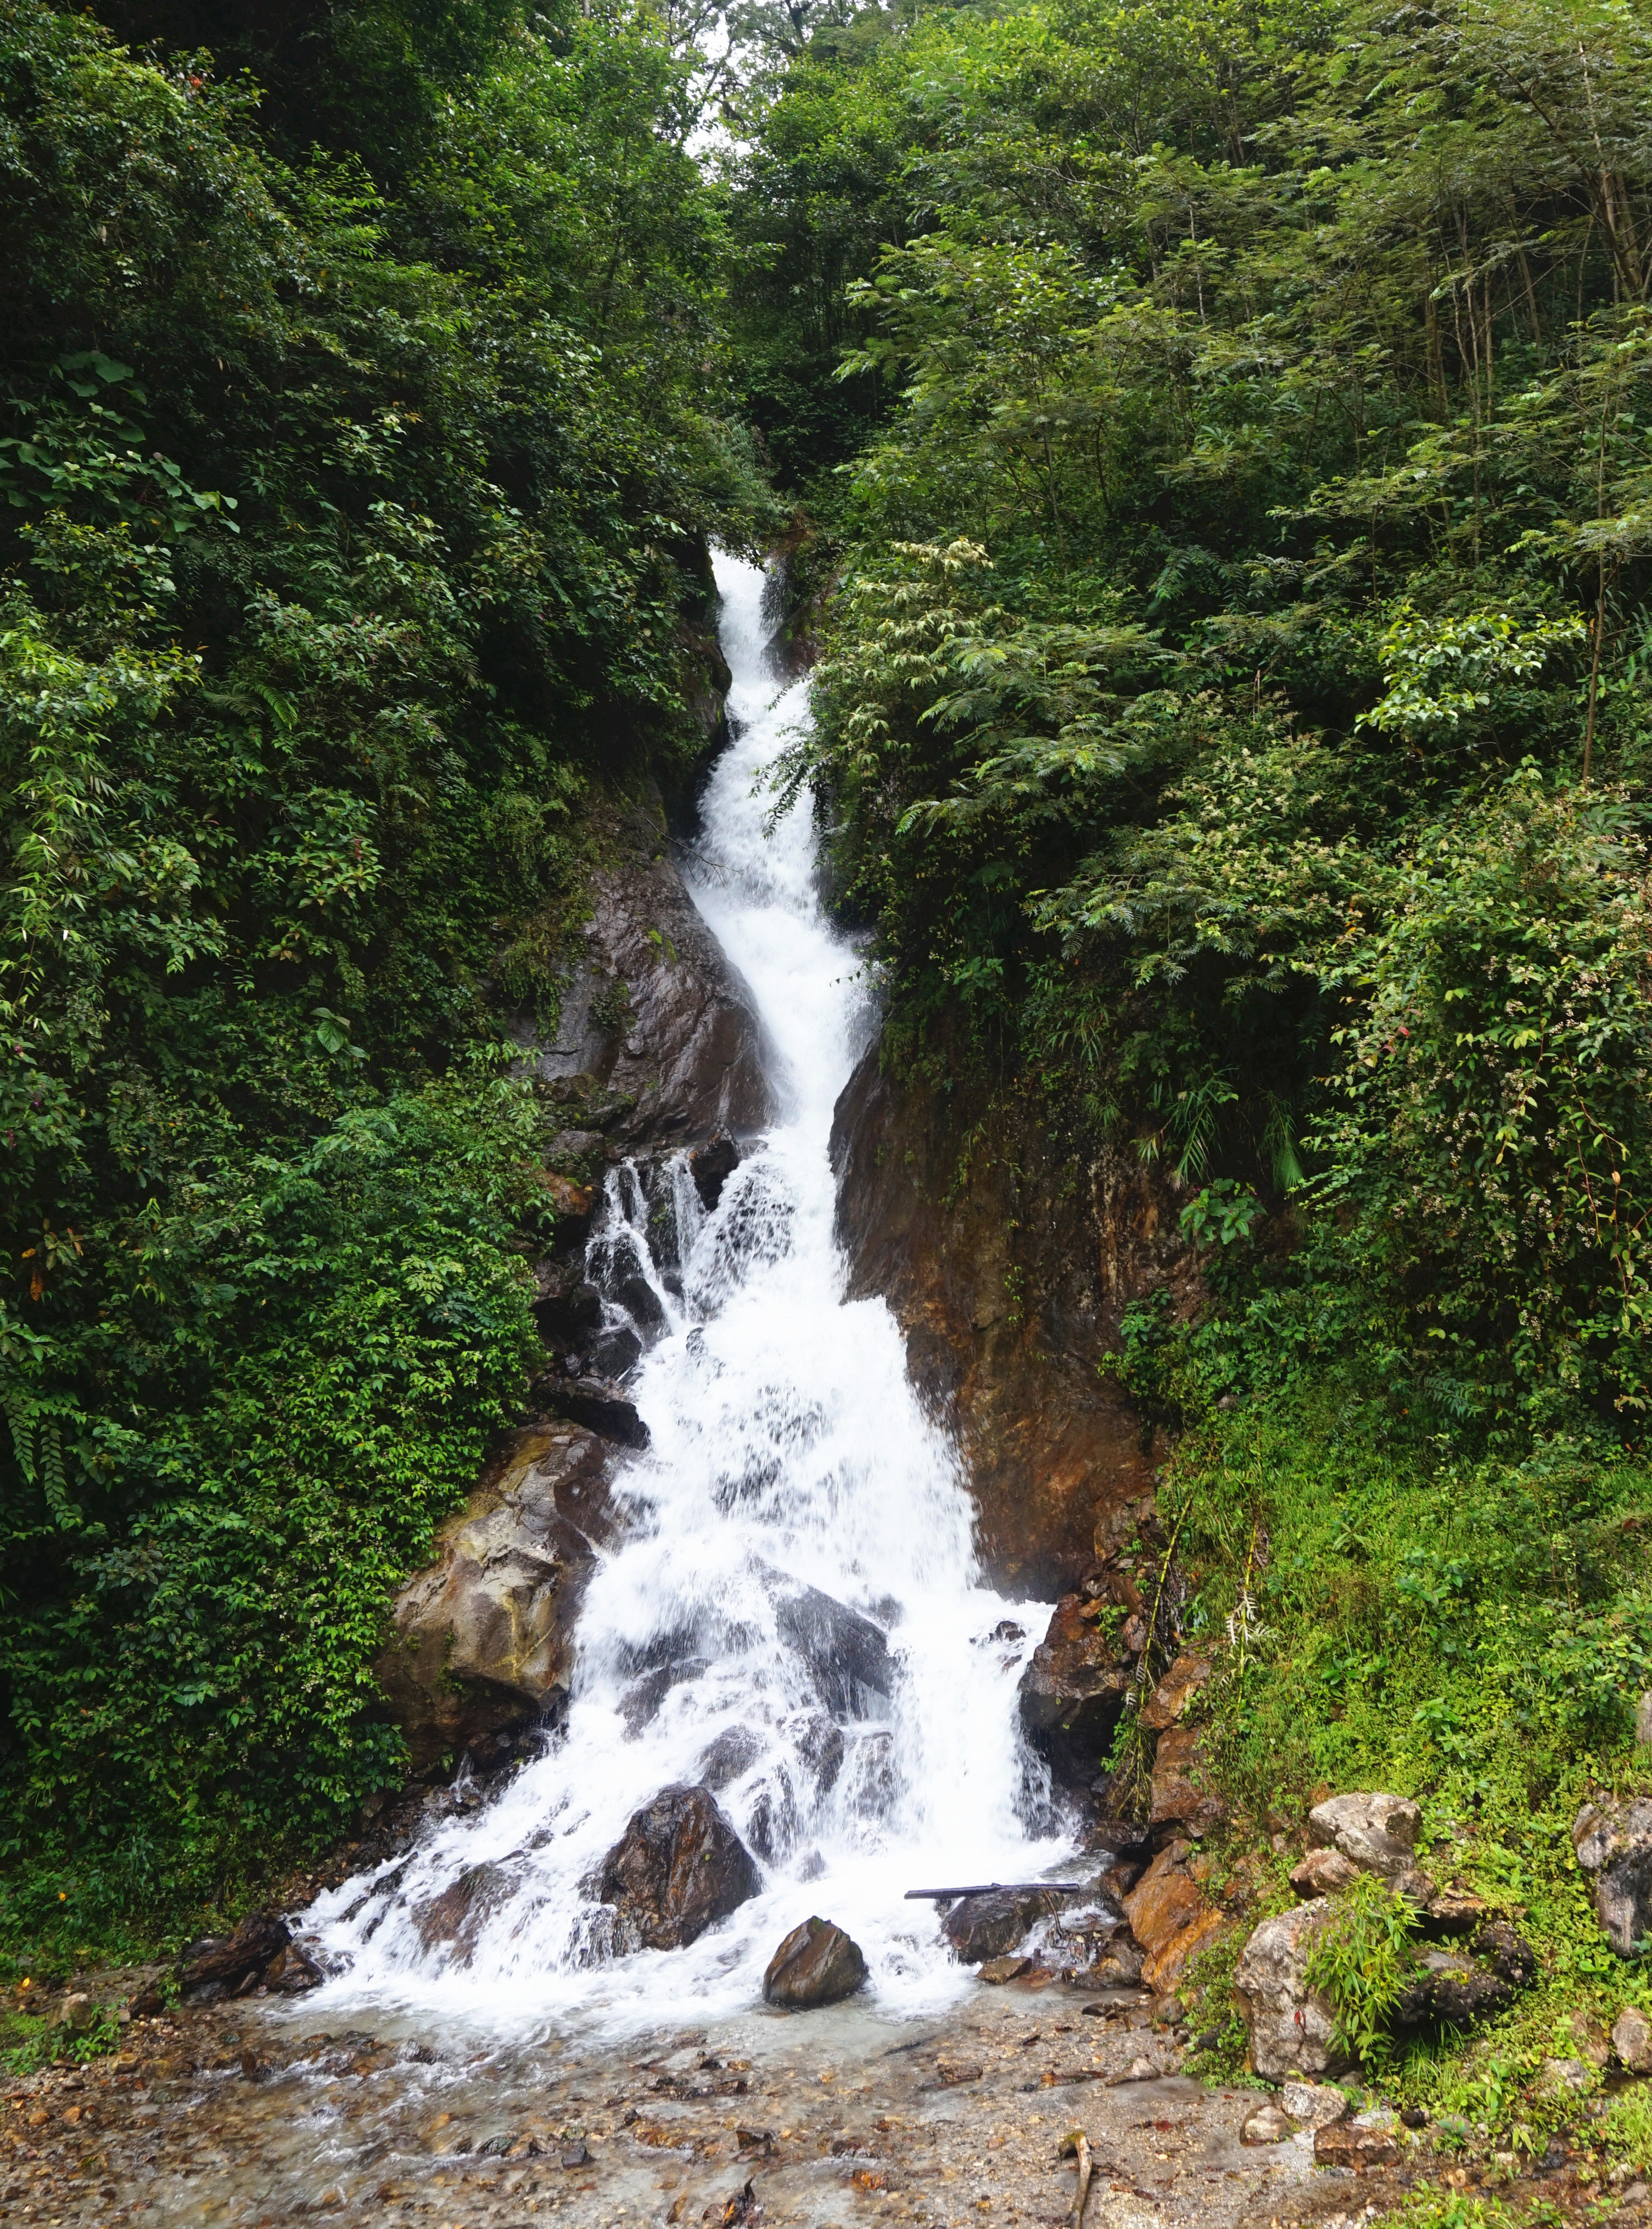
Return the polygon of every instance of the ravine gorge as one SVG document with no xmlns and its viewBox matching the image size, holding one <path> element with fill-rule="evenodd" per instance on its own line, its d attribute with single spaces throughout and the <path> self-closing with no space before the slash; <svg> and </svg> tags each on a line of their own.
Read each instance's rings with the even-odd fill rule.
<svg viewBox="0 0 1652 2229">
<path fill-rule="evenodd" d="M 1596 2229 L 1652 2222 L 1652 22 L 1640 0 L 10 0 L 0 11 L 0 2229 L 270 2229 L 301 2219 L 463 2229 L 1009 2221 L 1110 2229 Z"/>
</svg>

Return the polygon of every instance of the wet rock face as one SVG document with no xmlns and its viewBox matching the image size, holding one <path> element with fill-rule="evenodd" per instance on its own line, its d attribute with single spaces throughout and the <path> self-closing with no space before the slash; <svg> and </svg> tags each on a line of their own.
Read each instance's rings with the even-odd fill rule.
<svg viewBox="0 0 1652 2229">
<path fill-rule="evenodd" d="M 578 1349 L 600 1334 L 603 1322 L 602 1295 L 585 1279 L 582 1259 L 542 1262 L 536 1272 L 537 1289 L 533 1311 L 537 1328 L 549 1346 Z"/>
<path fill-rule="evenodd" d="M 717 1205 L 729 1177 L 739 1165 L 741 1157 L 733 1139 L 723 1134 L 690 1154 L 690 1172 L 701 1203 L 709 1212 Z"/>
<path fill-rule="evenodd" d="M 1193 1651 L 1182 1651 L 1160 1680 L 1141 1712 L 1141 1724 L 1151 1731 L 1164 1731 L 1193 1710 L 1200 1693 L 1212 1678 L 1212 1667 L 1209 1659 Z"/>
<path fill-rule="evenodd" d="M 1043 1642 L 1036 1648 L 1019 1681 L 1019 1704 L 1022 1724 L 1030 1741 L 1049 1760 L 1058 1778 L 1083 1785 L 1096 1776 L 1108 1756 L 1133 1673 L 1131 1666 L 1117 1654 L 1097 1618 L 1101 1605 L 1075 1594 L 1064 1596 L 1057 1604 Z"/>
<path fill-rule="evenodd" d="M 1200 1883 L 1189 1868 L 1190 1843 L 1176 1840 L 1160 1853 L 1133 1890 L 1123 1898 L 1123 1911 L 1142 1956 L 1141 1977 L 1145 1985 L 1165 1995 L 1174 1990 L 1189 1960 L 1211 1944 L 1224 1925 L 1221 1913 L 1205 1901 Z"/>
<path fill-rule="evenodd" d="M 1141 1960 L 1122 1909 L 1106 1894 L 1104 1885 L 1060 1910 L 1043 1946 L 1042 1962 L 1054 1965 L 1064 1978 L 1081 1988 L 1119 1987 L 1127 1968 L 1130 1982 L 1140 1980 Z M 1018 1961 L 1007 1957 L 982 1966 L 980 1978 L 992 1980 L 990 1967 L 1007 1967 Z"/>
<path fill-rule="evenodd" d="M 834 1924 L 813 1915 L 788 1934 L 779 1945 L 764 1974 L 763 1992 L 765 2001 L 796 2010 L 836 2002 L 863 1986 L 867 1971 L 863 1953 L 849 1936 Z"/>
<path fill-rule="evenodd" d="M 411 1917 L 427 1950 L 440 1943 L 450 1946 L 461 1962 L 467 1962 L 487 1918 L 507 1900 L 518 1884 L 517 1870 L 507 1863 L 485 1862 L 469 1868 L 446 1889 L 413 1909 Z"/>
<path fill-rule="evenodd" d="M 887 1718 L 894 1684 L 894 1667 L 883 1630 L 872 1621 L 816 1589 L 776 1577 L 775 1616 L 780 1633 L 807 1665 L 818 1695 L 827 1710 L 843 1718 Z"/>
<path fill-rule="evenodd" d="M 650 1443 L 649 1429 L 623 1387 L 613 1380 L 587 1373 L 571 1377 L 549 1372 L 534 1384 L 535 1400 L 548 1410 L 618 1445 L 636 1450 L 646 1449 Z"/>
<path fill-rule="evenodd" d="M 1154 1493 L 1153 1436 L 1116 1380 L 1097 1376 L 1096 1355 L 1118 1345 L 1118 1320 L 1129 1300 L 1165 1284 L 1190 1306 L 1198 1284 L 1164 1176 L 1123 1151 L 1084 1165 L 1062 1162 L 1036 1121 L 1009 1114 L 991 1118 L 987 1140 L 971 1150 L 967 1185 L 956 1184 L 961 1142 L 974 1119 L 933 1087 L 884 1076 L 876 1045 L 861 1061 L 837 1105 L 831 1151 L 839 1181 L 839 1234 L 850 1262 L 850 1296 L 883 1295 L 903 1326 L 914 1383 L 958 1427 L 979 1516 L 978 1545 L 990 1583 L 1006 1593 L 1051 1599 L 1073 1590 L 1102 1551 L 1096 1534 L 1111 1511 Z"/>
<path fill-rule="evenodd" d="M 572 1626 L 601 1539 L 607 1538 L 607 1450 L 595 1435 L 571 1425 L 529 1427 L 514 1435 L 461 1510 L 439 1528 L 436 1561 L 402 1587 L 392 1607 L 392 1637 L 375 1666 L 389 1710 L 407 1738 L 415 1774 L 430 1773 L 443 1759 L 542 1718 L 564 1701 L 572 1667 Z"/>
<path fill-rule="evenodd" d="M 1180 1725 L 1169 1727 L 1159 1736 L 1152 1775 L 1150 1822 L 1155 1828 L 1180 1828 L 1197 1837 L 1209 1834 L 1225 1815 L 1225 1806 L 1217 1795 L 1204 1752 L 1204 1732 L 1200 1727 Z"/>
<path fill-rule="evenodd" d="M 754 1001 L 692 903 L 676 861 L 658 791 L 652 789 L 644 802 L 612 819 L 612 861 L 592 877 L 592 912 L 583 931 L 584 953 L 564 986 L 555 1042 L 545 1043 L 528 1014 L 514 1025 L 525 1069 L 576 1103 L 625 1102 L 603 1127 L 625 1146 L 684 1144 L 723 1134 L 751 1134 L 769 1121 L 773 1106 L 763 1070 L 763 1034 Z"/>
<path fill-rule="evenodd" d="M 1632 1956 L 1636 1943 L 1652 1930 L 1652 1799 L 1585 1805 L 1573 1825 L 1572 1837 L 1579 1865 L 1589 1882 L 1597 1916 L 1614 1950 L 1622 1957 Z"/>
<path fill-rule="evenodd" d="M 642 1947 L 665 1950 L 685 1947 L 759 1891 L 757 1866 L 705 1787 L 669 1787 L 633 1816 L 623 1836 L 604 1858 L 597 1887 L 602 1900 L 616 1908 L 615 1947 L 622 1950 Z"/>
<path fill-rule="evenodd" d="M 962 1898 L 954 1904 L 942 1920 L 941 1930 L 961 1963 L 974 1964 L 1012 1952 L 1036 1924 L 1059 1910 L 1064 1899 L 1063 1892 L 1054 1888 L 1011 1889 Z"/>
<path fill-rule="evenodd" d="M 740 1777 L 756 1762 L 764 1746 L 755 1733 L 745 1726 L 737 1725 L 725 1728 L 702 1750 L 698 1761 L 701 1783 L 716 1794 Z"/>
<path fill-rule="evenodd" d="M 1353 2060 L 1336 2040 L 1334 2013 L 1327 2000 L 1308 1985 L 1306 1969 L 1315 1939 L 1331 1917 L 1331 1905 L 1317 1898 L 1267 1921 L 1257 1928 L 1242 1950 L 1234 1975 L 1233 1995 L 1250 2033 L 1250 2063 L 1256 2072 L 1273 2080 L 1292 2075 L 1334 2075 L 1348 2070 Z"/>
</svg>

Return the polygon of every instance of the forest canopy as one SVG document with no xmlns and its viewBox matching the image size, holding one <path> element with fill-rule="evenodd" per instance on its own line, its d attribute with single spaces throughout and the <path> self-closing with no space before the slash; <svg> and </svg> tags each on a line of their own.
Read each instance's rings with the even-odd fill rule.
<svg viewBox="0 0 1652 2229">
<path fill-rule="evenodd" d="M 1190 1189 L 1190 1230 L 1235 1238 L 1289 1202 L 1297 1241 L 1268 1303 L 1300 1349 L 1379 1338 L 1390 1379 L 1444 1419 L 1518 1442 L 1562 1423 L 1635 1438 L 1649 1398 L 1645 774 L 1652 382 L 1652 35 L 1634 9 L 1584 4 L 1096 6 L 928 12 L 852 52 L 818 41 L 792 73 L 742 170 L 734 211 L 749 262 L 733 305 L 762 373 L 753 403 L 774 456 L 832 537 L 812 561 L 841 573 L 817 690 L 820 723 L 790 768 L 826 798 L 850 901 L 872 923 L 910 1057 L 974 1057 L 1086 1140 L 1127 1134 Z M 843 404 L 825 430 L 776 371 L 832 357 Z"/>
</svg>

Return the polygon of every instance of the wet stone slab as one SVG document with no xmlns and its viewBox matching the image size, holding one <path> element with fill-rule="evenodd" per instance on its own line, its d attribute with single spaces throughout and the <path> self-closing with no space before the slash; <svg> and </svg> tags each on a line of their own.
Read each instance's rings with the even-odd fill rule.
<svg viewBox="0 0 1652 2229">
<path fill-rule="evenodd" d="M 770 2224 L 1056 2222 L 1070 2209 L 1074 2175 L 1058 2142 L 1075 2123 L 1088 2132 L 1097 2162 L 1086 2223 L 1116 2229 L 1265 2221 L 1313 2198 L 1311 2151 L 1293 2142 L 1260 2156 L 1237 2142 L 1255 2091 L 1210 2090 L 1173 2072 L 1174 2052 L 1122 2004 L 1098 2019 L 1075 1992 L 1011 1985 L 928 2021 L 890 2023 L 859 2003 L 799 2015 L 762 2012 L 708 2029 L 665 2029 L 619 2042 L 551 2035 L 511 2046 L 393 2015 L 325 2036 L 262 2007 L 219 2006 L 170 2023 L 139 2023 L 119 2063 L 13 2086 L 3 2102 L 0 2220 L 134 2229 L 262 2229 L 307 2220 L 511 2229 L 542 2220 L 586 2226 L 757 2220 Z"/>
</svg>

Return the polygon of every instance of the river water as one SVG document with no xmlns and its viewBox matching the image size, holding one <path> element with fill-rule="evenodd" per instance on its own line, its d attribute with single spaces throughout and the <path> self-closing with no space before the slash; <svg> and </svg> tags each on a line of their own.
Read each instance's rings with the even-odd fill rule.
<svg viewBox="0 0 1652 2229">
<path fill-rule="evenodd" d="M 724 556 L 717 561 L 733 740 L 713 769 L 685 870 L 696 903 L 751 992 L 768 1033 L 777 1116 L 705 1212 L 685 1169 L 614 1170 L 591 1249 L 591 1273 L 612 1289 L 640 1271 L 653 1294 L 650 1345 L 632 1387 L 652 1439 L 616 1481 L 622 1532 L 592 1581 L 578 1624 L 575 1689 L 558 1736 L 482 1809 L 441 1823 L 409 1859 L 324 1897 L 305 1921 L 335 1977 L 304 2006 L 305 2020 L 392 2008 L 521 2033 L 545 2022 L 617 2037 L 666 2019 L 725 2020 L 760 2003 L 762 1971 L 780 1937 L 812 1911 L 833 1918 L 859 1942 L 870 1970 L 867 2009 L 898 2015 L 935 2011 L 968 1982 L 942 1944 L 931 1905 L 903 1902 L 906 1888 L 1037 1875 L 1068 1854 L 1051 1832 L 1046 1780 L 1018 1731 L 1016 1683 L 1049 1613 L 982 1587 L 973 1553 L 970 1506 L 955 1447 L 909 1386 L 899 1329 L 881 1300 L 846 1301 L 828 1148 L 833 1108 L 873 1021 L 858 955 L 822 911 L 809 800 L 774 822 L 768 768 L 808 710 L 805 684 L 778 685 L 765 652 L 764 574 Z M 665 1785 L 705 1778 L 762 1866 L 762 1892 L 687 1949 L 614 1956 L 614 1917 L 592 1880 L 632 1814 Z M 466 1941 L 427 1941 L 420 1914 L 458 1883 L 477 1887 Z"/>
</svg>

